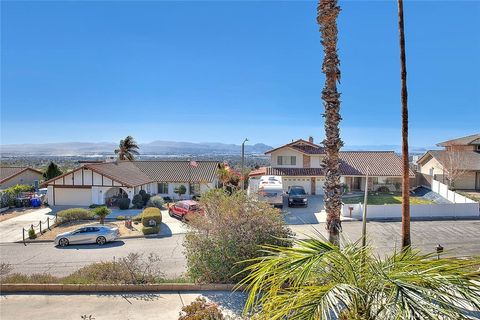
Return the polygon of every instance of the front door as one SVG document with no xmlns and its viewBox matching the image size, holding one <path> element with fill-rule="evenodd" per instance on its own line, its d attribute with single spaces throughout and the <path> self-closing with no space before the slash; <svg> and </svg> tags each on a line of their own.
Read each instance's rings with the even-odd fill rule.
<svg viewBox="0 0 480 320">
<path fill-rule="evenodd" d="M 361 177 L 354 177 L 353 180 L 353 190 L 358 190 L 356 191 L 360 190 L 361 182 Z"/>
</svg>

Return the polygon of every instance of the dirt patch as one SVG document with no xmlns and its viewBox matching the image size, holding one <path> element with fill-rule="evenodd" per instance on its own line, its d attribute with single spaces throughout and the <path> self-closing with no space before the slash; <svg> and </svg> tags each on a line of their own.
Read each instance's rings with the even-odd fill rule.
<svg viewBox="0 0 480 320">
<path fill-rule="evenodd" d="M 75 230 L 82 227 L 87 226 L 94 225 L 98 225 L 98 222 L 94 221 L 75 221 L 73 222 L 67 222 L 52 228 L 41 235 L 37 235 L 37 240 L 54 240 L 58 234 Z M 124 221 L 117 221 L 113 222 L 106 222 L 105 225 L 118 228 L 121 236 L 138 236 L 143 235 L 141 228 L 142 228 L 141 224 L 133 224 L 131 229 L 125 227 Z"/>
<path fill-rule="evenodd" d="M 0 222 L 8 220 L 22 215 L 25 214 L 26 214 L 45 207 L 41 206 L 43 207 L 35 208 L 15 208 L 9 209 L 1 213 L 0 214 Z"/>
</svg>

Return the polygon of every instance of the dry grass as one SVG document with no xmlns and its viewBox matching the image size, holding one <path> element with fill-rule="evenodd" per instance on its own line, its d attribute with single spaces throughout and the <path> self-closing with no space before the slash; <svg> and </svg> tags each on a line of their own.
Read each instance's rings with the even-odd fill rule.
<svg viewBox="0 0 480 320">
<path fill-rule="evenodd" d="M 402 204 L 402 198 L 401 194 L 391 193 L 378 193 L 380 194 L 369 193 L 368 198 L 368 204 L 372 205 L 395 204 Z M 341 200 L 346 204 L 355 204 L 364 202 L 364 196 L 360 196 L 358 197 L 350 197 L 348 198 L 346 197 Z M 432 204 L 433 202 L 427 199 L 420 197 L 410 196 L 410 204 Z"/>
<path fill-rule="evenodd" d="M 57 235 L 66 232 L 72 231 L 82 227 L 93 225 L 98 225 L 98 222 L 94 221 L 71 221 L 52 228 L 41 235 L 38 235 L 37 240 L 54 240 Z M 132 229 L 126 228 L 124 221 L 117 221 L 113 222 L 106 222 L 105 225 L 119 228 L 120 236 L 136 236 L 143 235 L 141 231 L 142 224 L 136 225 L 132 223 Z"/>
</svg>

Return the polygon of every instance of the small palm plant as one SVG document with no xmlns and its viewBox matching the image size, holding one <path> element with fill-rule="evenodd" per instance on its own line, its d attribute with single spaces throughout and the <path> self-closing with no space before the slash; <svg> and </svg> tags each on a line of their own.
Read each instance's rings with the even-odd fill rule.
<svg viewBox="0 0 480 320">
<path fill-rule="evenodd" d="M 95 215 L 99 217 L 101 225 L 102 224 L 104 224 L 105 217 L 109 215 L 111 212 L 112 211 L 105 206 L 101 206 L 96 208 L 92 211 L 96 214 Z"/>
<path fill-rule="evenodd" d="M 250 291 L 245 308 L 245 312 L 258 312 L 257 316 L 262 319 L 382 319 L 467 319 L 474 318 L 467 310 L 480 311 L 480 258 L 463 259 L 451 258 L 438 258 L 432 254 L 421 254 L 413 249 L 397 252 L 384 260 L 374 255 L 371 246 L 362 247 L 348 241 L 341 249 L 325 240 L 318 238 L 310 238 L 306 240 L 296 240 L 294 247 L 264 246 L 265 256 L 250 260 L 253 264 L 245 269 L 249 274 L 240 284 Z"/>
</svg>

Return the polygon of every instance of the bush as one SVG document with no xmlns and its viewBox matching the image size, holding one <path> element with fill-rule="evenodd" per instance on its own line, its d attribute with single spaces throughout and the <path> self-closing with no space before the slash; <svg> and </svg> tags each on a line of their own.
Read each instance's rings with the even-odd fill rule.
<svg viewBox="0 0 480 320">
<path fill-rule="evenodd" d="M 36 239 L 37 237 L 37 236 L 34 229 L 30 228 L 28 232 L 28 238 L 31 239 Z"/>
<path fill-rule="evenodd" d="M 197 297 L 197 299 L 190 304 L 186 306 L 182 307 L 182 311 L 180 314 L 179 320 L 201 320 L 205 319 L 214 320 L 221 320 L 225 319 L 222 313 L 217 304 L 209 302 L 203 297 Z"/>
<path fill-rule="evenodd" d="M 143 198 L 140 194 L 135 194 L 133 198 L 132 203 L 135 208 L 140 209 L 144 207 Z"/>
<path fill-rule="evenodd" d="M 388 187 L 386 186 L 382 186 L 380 187 L 375 191 L 382 193 L 389 193 L 390 191 Z"/>
<path fill-rule="evenodd" d="M 286 225 L 280 212 L 266 203 L 257 201 L 247 196 L 245 192 L 234 192 L 230 195 L 222 189 L 216 189 L 203 194 L 200 203 L 201 207 L 205 210 L 205 214 L 189 222 L 190 228 L 186 235 L 184 242 L 188 271 L 193 280 L 197 282 L 216 283 L 235 283 L 244 278 L 245 274 L 241 271 L 250 264 L 240 262 L 260 256 L 259 246 L 268 245 L 291 246 L 290 239 L 293 235 L 291 231 Z"/>
<path fill-rule="evenodd" d="M 158 234 L 160 231 L 160 226 L 150 227 L 144 227 L 146 226 L 142 227 L 142 233 L 145 235 L 154 234 Z"/>
<path fill-rule="evenodd" d="M 35 191 L 34 187 L 30 185 L 15 185 L 4 190 L 2 191 L 13 197 L 16 197 L 20 195 L 21 193 L 26 192 L 31 192 Z"/>
<path fill-rule="evenodd" d="M 125 216 L 120 215 L 116 217 L 116 220 L 125 220 Z"/>
<path fill-rule="evenodd" d="M 162 217 L 160 209 L 152 207 L 148 208 L 147 208 L 142 212 L 141 217 L 141 219 L 143 226 L 147 227 L 151 227 L 152 226 L 148 223 L 152 220 L 154 220 L 156 224 L 155 226 L 159 226 L 162 222 Z"/>
<path fill-rule="evenodd" d="M 129 209 L 130 205 L 130 199 L 128 198 L 119 198 L 121 199 L 117 199 L 117 202 L 119 209 L 124 210 L 125 210 Z"/>
<path fill-rule="evenodd" d="M 171 198 L 167 196 L 168 197 L 164 197 L 163 199 L 165 203 L 168 203 L 173 202 L 172 198 Z"/>
<path fill-rule="evenodd" d="M 1 279 L 2 284 L 3 283 L 7 283 L 12 284 L 19 283 L 23 284 L 24 283 L 34 283 L 43 284 L 58 283 L 59 279 L 53 275 L 44 273 L 40 274 L 33 274 L 29 275 L 18 273 L 13 273 L 8 275 L 7 275 Z"/>
<path fill-rule="evenodd" d="M 145 190 L 140 190 L 139 193 L 141 195 L 143 202 L 143 206 L 146 206 L 148 202 L 151 197 L 150 193 L 149 195 Z"/>
<path fill-rule="evenodd" d="M 100 218 L 100 223 L 103 224 L 104 224 L 105 217 L 109 215 L 111 212 L 112 211 L 105 206 L 101 206 L 92 210 L 93 213 Z"/>
<path fill-rule="evenodd" d="M 64 210 L 58 212 L 57 216 L 60 220 L 61 222 L 65 222 L 81 220 L 93 220 L 95 216 L 95 213 L 89 210 L 81 208 L 73 208 Z"/>
<path fill-rule="evenodd" d="M 163 208 L 164 204 L 164 199 L 160 196 L 156 195 L 158 196 L 155 196 L 151 197 L 147 203 L 147 207 L 155 207 L 160 209 Z"/>
</svg>

